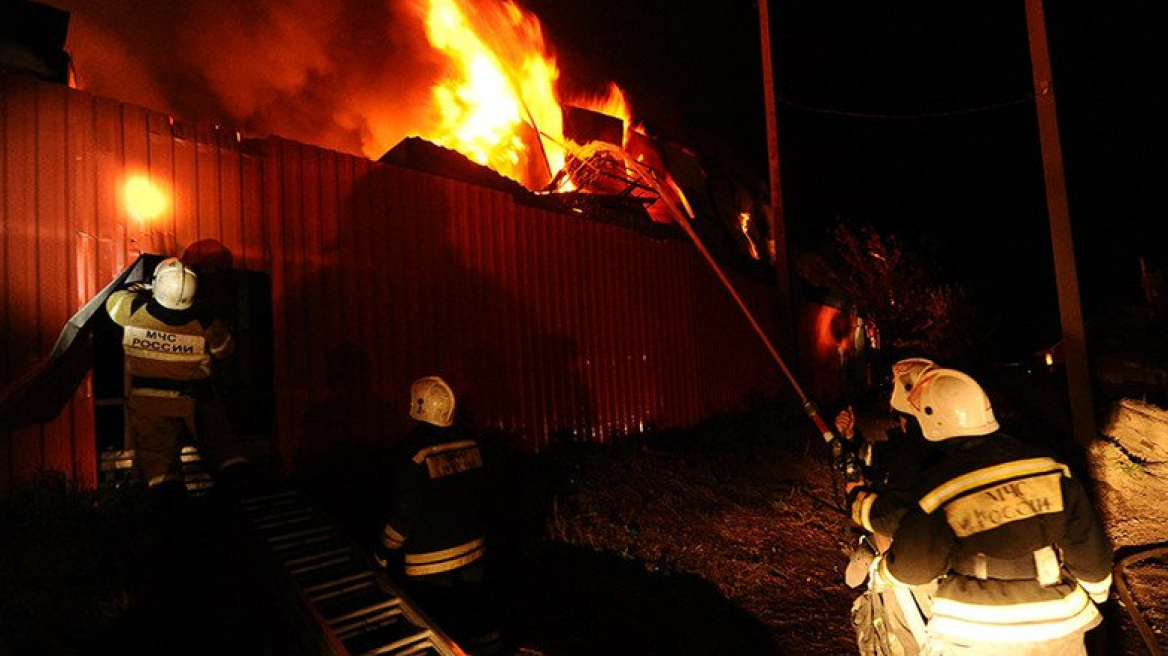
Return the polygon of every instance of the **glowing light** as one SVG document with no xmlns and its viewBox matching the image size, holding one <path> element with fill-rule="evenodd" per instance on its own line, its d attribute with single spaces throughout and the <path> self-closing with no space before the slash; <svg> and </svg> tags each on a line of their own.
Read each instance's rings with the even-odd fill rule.
<svg viewBox="0 0 1168 656">
<path fill-rule="evenodd" d="M 1050 352 L 1044 353 L 1044 359 L 1046 366 L 1050 367 L 1053 366 L 1054 362 L 1053 354 Z"/>
<path fill-rule="evenodd" d="M 750 234 L 750 230 L 752 222 L 752 215 L 748 212 L 741 212 L 739 215 L 739 223 L 740 229 L 748 245 L 751 257 L 756 260 L 760 260 L 760 254 L 758 248 Z"/>
<path fill-rule="evenodd" d="M 123 190 L 126 211 L 132 216 L 141 221 L 152 222 L 159 218 L 169 207 L 170 203 L 168 196 L 160 187 L 156 185 L 145 175 L 135 175 L 127 178 Z"/>
</svg>

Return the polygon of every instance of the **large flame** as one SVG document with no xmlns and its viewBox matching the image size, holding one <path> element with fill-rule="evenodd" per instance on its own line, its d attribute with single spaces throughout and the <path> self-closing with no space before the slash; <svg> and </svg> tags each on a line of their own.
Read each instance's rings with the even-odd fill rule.
<svg viewBox="0 0 1168 656">
<path fill-rule="evenodd" d="M 556 87 L 561 72 L 544 38 L 540 21 L 511 2 L 498 3 L 492 0 L 428 0 L 424 17 L 428 42 L 450 60 L 450 71 L 433 89 L 433 103 L 438 122 L 421 136 L 458 151 L 476 161 L 518 181 L 532 189 L 542 188 L 564 165 L 567 142 L 563 134 L 562 98 Z M 568 103 L 622 119 L 627 129 L 631 126 L 631 113 L 624 92 L 613 83 L 602 96 L 570 99 Z"/>
<path fill-rule="evenodd" d="M 433 88 L 433 99 L 439 122 L 426 137 L 432 141 L 459 151 L 478 162 L 531 186 L 535 174 L 528 170 L 533 150 L 540 150 L 541 140 L 532 125 L 558 136 L 563 124 L 554 86 L 559 74 L 554 58 L 547 52 L 539 22 L 512 3 L 483 3 L 469 11 L 457 0 L 430 0 L 425 18 L 427 37 L 432 45 L 448 57 L 452 66 L 447 76 Z M 539 157 L 545 161 L 543 174 L 562 165 L 562 152 L 556 154 L 539 152 Z"/>
</svg>

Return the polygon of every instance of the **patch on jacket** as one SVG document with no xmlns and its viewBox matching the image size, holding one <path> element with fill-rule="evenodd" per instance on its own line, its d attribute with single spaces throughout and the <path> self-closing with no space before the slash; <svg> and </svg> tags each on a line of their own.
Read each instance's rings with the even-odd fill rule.
<svg viewBox="0 0 1168 656">
<path fill-rule="evenodd" d="M 1045 514 L 1063 512 L 1063 500 L 1061 490 L 1061 473 L 1057 472 L 1044 475 L 1008 481 L 953 500 L 944 506 L 947 521 L 958 538 L 984 532 L 1017 521 Z"/>
<path fill-rule="evenodd" d="M 202 355 L 205 351 L 205 339 L 201 336 L 180 334 L 154 329 L 124 326 L 123 346 L 128 350 L 132 351 L 170 355 L 184 355 L 191 356 Z M 145 358 L 151 356 L 142 354 Z"/>
<path fill-rule="evenodd" d="M 475 469 L 482 466 L 481 454 L 476 444 L 468 440 L 424 449 L 414 456 L 414 462 L 425 461 L 430 479 L 435 479 Z"/>
</svg>

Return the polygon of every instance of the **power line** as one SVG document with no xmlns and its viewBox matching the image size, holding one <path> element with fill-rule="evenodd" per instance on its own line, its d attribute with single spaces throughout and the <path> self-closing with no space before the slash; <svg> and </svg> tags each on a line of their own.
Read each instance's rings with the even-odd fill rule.
<svg viewBox="0 0 1168 656">
<path fill-rule="evenodd" d="M 865 112 L 807 105 L 779 97 L 778 101 L 781 105 L 805 112 L 810 113 L 874 120 L 918 120 L 953 117 L 993 111 L 1015 106 L 1032 104 L 1035 100 L 1035 94 L 1027 94 L 1023 97 L 972 107 L 934 112 L 899 114 Z"/>
</svg>

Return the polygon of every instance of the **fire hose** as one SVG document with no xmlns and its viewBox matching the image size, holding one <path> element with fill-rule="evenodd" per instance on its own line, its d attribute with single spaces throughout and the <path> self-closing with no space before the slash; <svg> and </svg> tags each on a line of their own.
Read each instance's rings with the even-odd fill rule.
<svg viewBox="0 0 1168 656">
<path fill-rule="evenodd" d="M 1142 615 L 1129 588 L 1124 574 L 1127 567 L 1136 562 L 1162 556 L 1168 555 L 1168 541 L 1155 544 L 1144 545 L 1129 554 L 1119 558 L 1115 563 L 1113 569 L 1113 578 L 1116 590 L 1124 608 L 1128 614 L 1144 642 L 1151 656 L 1162 656 L 1163 652 L 1160 647 L 1155 634 Z"/>
<path fill-rule="evenodd" d="M 773 343 L 720 266 L 690 224 L 691 215 L 676 204 L 668 193 L 661 189 L 661 184 L 651 170 L 644 164 L 625 157 L 626 164 L 652 186 L 676 218 L 675 222 L 687 236 L 708 263 L 746 318 L 797 395 L 804 411 L 831 450 L 833 462 L 847 481 L 861 481 L 861 470 L 855 453 L 843 443 L 843 439 L 827 426 L 815 404 L 804 391 Z"/>
</svg>

